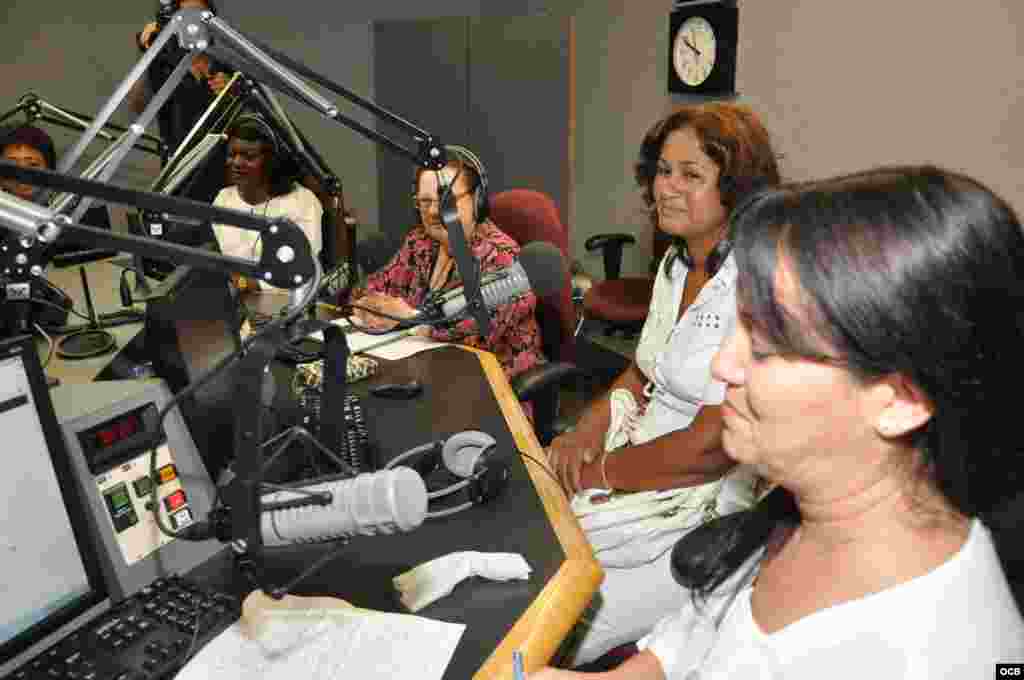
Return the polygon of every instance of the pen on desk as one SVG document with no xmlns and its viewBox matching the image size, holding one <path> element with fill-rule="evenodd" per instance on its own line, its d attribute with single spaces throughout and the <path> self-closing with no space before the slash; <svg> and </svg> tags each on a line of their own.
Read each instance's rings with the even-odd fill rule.
<svg viewBox="0 0 1024 680">
<path fill-rule="evenodd" d="M 523 653 L 517 650 L 512 652 L 513 675 L 514 673 L 514 680 L 526 680 L 523 658 Z"/>
</svg>

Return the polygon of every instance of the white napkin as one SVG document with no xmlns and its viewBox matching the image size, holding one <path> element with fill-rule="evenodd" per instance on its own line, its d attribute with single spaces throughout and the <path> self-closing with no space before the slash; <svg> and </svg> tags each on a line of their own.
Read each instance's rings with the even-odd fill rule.
<svg viewBox="0 0 1024 680">
<path fill-rule="evenodd" d="M 527 579 L 532 570 L 522 555 L 515 553 L 487 553 L 472 551 L 464 551 L 449 554 L 424 563 L 394 578 L 392 582 L 400 594 L 402 603 L 410 612 L 415 612 L 452 592 L 456 585 L 467 578 L 477 576 L 492 580 L 505 581 L 513 579 Z"/>
</svg>

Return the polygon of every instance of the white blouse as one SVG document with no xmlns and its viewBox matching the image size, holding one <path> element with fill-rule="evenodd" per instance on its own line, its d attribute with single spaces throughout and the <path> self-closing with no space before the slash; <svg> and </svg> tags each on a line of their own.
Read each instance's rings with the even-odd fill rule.
<svg viewBox="0 0 1024 680">
<path fill-rule="evenodd" d="M 255 206 L 245 202 L 234 185 L 222 189 L 213 201 L 214 206 L 236 210 L 255 216 L 268 218 L 287 217 L 301 228 L 309 241 L 313 255 L 318 255 L 322 248 L 322 205 L 314 193 L 304 186 L 296 184 L 292 191 L 283 195 L 273 197 Z M 257 261 L 261 255 L 261 241 L 259 232 L 222 224 L 213 224 L 213 230 L 223 254 Z M 261 287 L 266 288 L 267 284 L 260 280 Z"/>
<path fill-rule="evenodd" d="M 738 591 L 725 585 L 718 590 L 729 594 L 713 598 L 699 613 L 689 600 L 682 611 L 659 622 L 652 633 L 639 642 L 640 649 L 649 649 L 659 660 L 667 680 L 819 680 L 823 678 L 846 680 L 980 680 L 994 677 L 996 662 L 1024 661 L 1024 625 L 1000 565 L 990 533 L 980 521 L 973 520 L 965 544 L 953 557 L 928 573 L 879 592 L 815 612 L 771 634 L 764 633 L 753 618 L 751 607 L 752 585 L 743 585 Z M 793 588 L 806 588 L 810 585 L 794 583 Z M 733 579 L 741 579 L 742 569 Z"/>
<path fill-rule="evenodd" d="M 649 382 L 645 392 L 650 400 L 638 425 L 638 440 L 645 441 L 688 426 L 704 404 L 720 404 L 724 400 L 725 384 L 712 378 L 710 367 L 713 357 L 734 329 L 736 321 L 735 291 L 738 268 L 731 253 L 700 292 L 697 298 L 677 321 L 678 311 L 682 300 L 688 269 L 679 257 L 674 260 L 671 279 L 664 275 L 664 259 L 659 266 L 655 281 L 650 309 L 635 355 L 637 365 Z M 666 254 L 665 260 L 675 251 L 673 246 Z"/>
<path fill-rule="evenodd" d="M 673 263 L 671 279 L 664 275 L 664 262 L 676 250 L 671 246 L 657 269 L 650 308 L 635 355 L 636 364 L 648 381 L 644 392 L 649 402 L 633 424 L 629 439 L 634 444 L 641 444 L 689 426 L 705 404 L 716 405 L 724 401 L 726 385 L 711 376 L 711 363 L 715 355 L 736 327 L 737 312 L 735 295 L 738 270 L 733 255 L 729 254 L 712 278 L 703 286 L 696 299 L 677 320 L 688 271 L 687 267 L 678 256 Z M 748 507 L 754 502 L 755 474 L 747 466 L 737 466 L 724 478 L 720 494 L 718 511 L 723 514 Z"/>
</svg>

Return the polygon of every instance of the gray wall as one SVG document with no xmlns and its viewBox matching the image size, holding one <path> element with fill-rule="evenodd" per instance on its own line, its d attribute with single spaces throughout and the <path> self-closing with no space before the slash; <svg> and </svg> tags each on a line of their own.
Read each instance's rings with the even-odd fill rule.
<svg viewBox="0 0 1024 680">
<path fill-rule="evenodd" d="M 1013 125 L 1021 120 L 1024 62 L 1019 27 L 1024 24 L 1024 4 L 1016 0 L 975 0 L 966 15 L 962 5 L 922 0 L 859 0 L 742 0 L 738 83 L 742 99 L 761 111 L 783 157 L 783 171 L 794 179 L 820 176 L 886 162 L 934 162 L 968 171 L 1000 191 L 1021 211 L 1024 206 L 1024 141 Z M 598 258 L 584 255 L 582 243 L 590 233 L 629 228 L 641 234 L 640 247 L 627 254 L 626 271 L 645 271 L 651 241 L 630 170 L 640 138 L 650 123 L 682 101 L 666 92 L 668 0 L 592 0 L 560 3 L 553 0 L 436 0 L 431 4 L 399 0 L 329 3 L 306 0 L 223 0 L 225 16 L 244 8 L 239 27 L 316 66 L 355 91 L 373 96 L 373 33 L 369 20 L 483 14 L 571 13 L 575 43 L 575 122 L 566 213 L 571 227 L 574 254 L 596 275 L 602 270 Z M 7 0 L 0 9 L 5 35 L 0 44 L 0 109 L 7 109 L 30 88 L 59 104 L 86 112 L 100 105 L 135 57 L 130 38 L 152 13 L 151 4 L 138 0 L 105 0 L 98 2 Z M 345 183 L 346 198 L 367 225 L 377 225 L 376 147 L 338 126 L 326 124 L 308 114 L 299 118 Z"/>
<path fill-rule="evenodd" d="M 566 218 L 568 178 L 568 18 L 536 14 L 531 16 L 450 18 L 408 21 L 382 21 L 375 24 L 375 88 L 378 103 L 393 111 L 405 113 L 428 132 L 439 136 L 444 143 L 465 145 L 479 155 L 487 171 L 489 189 L 493 193 L 510 188 L 535 188 L 552 195 Z M 414 215 L 409 200 L 413 170 L 409 162 L 382 148 L 378 153 L 381 227 L 394 240 L 405 234 Z M 431 59 L 418 59 L 412 55 L 431 55 Z"/>
<path fill-rule="evenodd" d="M 1024 25 L 1024 4 L 1018 0 L 976 0 L 966 5 L 925 0 L 858 0 L 740 0 L 740 48 L 737 67 L 740 99 L 760 111 L 782 157 L 782 171 L 791 179 L 819 177 L 885 163 L 935 163 L 970 173 L 1000 193 L 1020 211 L 1024 211 L 1024 136 L 1019 132 L 1024 115 L 1024 55 L 1020 27 Z M 668 0 L 596 0 L 579 7 L 574 18 L 577 45 L 575 175 L 571 214 L 574 251 L 592 274 L 602 273 L 599 258 L 584 253 L 582 243 L 590 233 L 633 227 L 645 249 L 651 244 L 630 169 L 645 127 L 685 99 L 666 93 Z M 649 254 L 630 248 L 626 271 L 644 272 Z"/>
<path fill-rule="evenodd" d="M 152 18 L 156 3 L 137 0 L 104 0 L 97 2 L 6 0 L 1 11 L 3 38 L 0 42 L 0 110 L 10 111 L 25 92 L 33 91 L 52 104 L 86 114 L 96 114 L 138 57 L 133 35 Z M 319 22 L 304 21 L 299 31 L 291 21 L 296 15 L 292 10 L 282 12 L 283 3 L 276 3 L 276 13 L 243 13 L 236 19 L 242 0 L 220 2 L 221 14 L 237 28 L 297 59 L 357 93 L 372 99 L 372 33 L 370 23 L 347 23 L 340 3 L 317 3 Z M 282 102 L 343 183 L 346 200 L 366 223 L 376 224 L 376 199 L 375 146 L 355 133 L 282 96 Z M 159 170 L 156 158 L 131 152 L 113 181 L 143 189 Z M 60 151 L 72 144 L 78 135 L 52 126 L 44 126 L 54 137 Z M 341 110 L 372 126 L 372 119 L 342 101 Z M 125 108 L 114 119 L 122 123 L 130 119 Z M 101 147 L 95 141 L 89 154 Z M 155 123 L 149 130 L 156 133 Z"/>
</svg>

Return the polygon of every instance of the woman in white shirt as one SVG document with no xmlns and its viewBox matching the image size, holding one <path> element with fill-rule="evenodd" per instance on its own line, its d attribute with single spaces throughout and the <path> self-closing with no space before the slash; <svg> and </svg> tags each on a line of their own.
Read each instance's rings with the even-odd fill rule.
<svg viewBox="0 0 1024 680">
<path fill-rule="evenodd" d="M 290 219 L 302 229 L 309 241 L 312 253 L 319 256 L 322 246 L 322 205 L 314 193 L 294 180 L 295 173 L 290 171 L 286 150 L 270 125 L 259 114 L 247 113 L 239 116 L 228 129 L 228 153 L 227 166 L 229 186 L 221 190 L 215 198 L 213 205 L 267 218 L 285 217 Z M 214 229 L 222 254 L 258 260 L 261 254 L 261 240 L 259 232 L 216 223 Z M 234 279 L 240 289 L 253 288 L 254 283 L 236 275 Z M 266 282 L 260 281 L 261 287 L 267 288 Z"/>
<path fill-rule="evenodd" d="M 982 516 L 1018 491 L 1020 462 L 1016 394 L 1024 367 L 1020 346 L 1024 336 L 1024 233 L 1010 206 L 972 179 L 932 167 L 894 167 L 762 192 L 737 209 L 733 219 L 737 263 L 739 324 L 712 364 L 713 377 L 726 383 L 723 441 L 727 455 L 777 485 L 755 508 L 718 519 L 688 534 L 671 553 L 674 576 L 694 596 L 641 642 L 642 651 L 606 677 L 724 680 L 858 678 L 970 680 L 993 677 L 996 663 L 1024 660 L 1024 626 Z M 574 673 L 547 669 L 532 678 L 571 677 Z"/>
<path fill-rule="evenodd" d="M 733 102 L 682 107 L 654 125 L 643 139 L 635 172 L 654 226 L 672 237 L 672 243 L 658 269 L 650 310 L 632 365 L 613 383 L 609 395 L 591 403 L 573 431 L 552 441 L 547 457 L 566 487 L 578 495 L 572 502 L 607 577 L 578 631 L 581 641 L 572 663 L 586 663 L 623 642 L 635 641 L 665 615 L 679 607 L 683 596 L 674 586 L 668 568 L 668 551 L 680 535 L 711 513 L 729 513 L 753 502 L 753 476 L 735 466 L 721 451 L 721 402 L 725 386 L 710 377 L 711 359 L 735 323 L 735 284 L 737 272 L 727 233 L 730 210 L 754 187 L 779 183 L 779 171 L 768 133 L 753 110 Z M 653 527 L 651 521 L 632 523 L 626 531 L 600 526 L 620 521 L 618 502 L 600 503 L 612 489 L 621 492 L 650 492 L 621 498 L 621 504 L 671 502 L 676 513 Z"/>
</svg>

